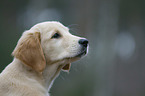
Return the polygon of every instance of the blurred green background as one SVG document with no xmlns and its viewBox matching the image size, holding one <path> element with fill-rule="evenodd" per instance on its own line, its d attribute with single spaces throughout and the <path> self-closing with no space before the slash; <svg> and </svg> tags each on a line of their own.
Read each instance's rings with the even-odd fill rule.
<svg viewBox="0 0 145 96">
<path fill-rule="evenodd" d="M 70 28 L 70 32 L 75 35 L 86 37 L 89 41 L 90 45 L 89 52 L 88 56 L 72 64 L 72 68 L 69 74 L 61 72 L 60 76 L 56 79 L 53 86 L 50 91 L 51 96 L 145 96 L 145 32 L 145 0 L 1 0 L 0 5 L 0 56 L 1 60 L 0 65 L 0 72 L 14 59 L 11 55 L 12 52 L 15 47 L 17 42 L 21 35 L 24 30 L 27 30 L 37 23 L 45 21 L 59 21 Z"/>
</svg>

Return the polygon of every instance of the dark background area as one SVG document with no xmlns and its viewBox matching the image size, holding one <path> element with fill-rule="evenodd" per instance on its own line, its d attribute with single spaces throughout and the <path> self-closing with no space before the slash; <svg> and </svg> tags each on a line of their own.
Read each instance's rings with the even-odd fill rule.
<svg viewBox="0 0 145 96">
<path fill-rule="evenodd" d="M 21 35 L 24 31 L 29 29 L 37 23 L 45 21 L 59 21 L 70 28 L 70 32 L 75 35 L 86 37 L 89 41 L 90 45 L 89 52 L 88 56 L 72 64 L 71 70 L 69 74 L 61 72 L 60 76 L 56 79 L 53 86 L 50 91 L 51 96 L 145 96 L 145 50 L 145 0 L 1 0 L 0 5 L 0 56 L 1 59 L 0 64 L 0 71 L 2 71 L 14 58 L 10 55 L 15 47 L 17 42 Z"/>
</svg>

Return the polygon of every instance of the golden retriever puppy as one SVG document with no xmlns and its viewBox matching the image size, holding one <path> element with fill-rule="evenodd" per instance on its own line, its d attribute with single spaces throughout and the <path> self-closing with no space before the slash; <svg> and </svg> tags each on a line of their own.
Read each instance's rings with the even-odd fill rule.
<svg viewBox="0 0 145 96">
<path fill-rule="evenodd" d="M 79 59 L 87 53 L 88 47 L 88 41 L 87 39 L 75 36 L 69 33 L 69 29 L 60 23 L 58 22 L 53 21 L 51 22 L 45 22 L 37 24 L 30 29 L 30 30 L 24 32 L 18 42 L 17 45 L 12 54 L 14 56 L 14 60 L 4 69 L 0 75 L 0 96 L 49 96 L 48 92 L 55 78 L 57 77 L 61 70 L 69 71 L 71 64 L 71 62 L 75 61 Z"/>
</svg>

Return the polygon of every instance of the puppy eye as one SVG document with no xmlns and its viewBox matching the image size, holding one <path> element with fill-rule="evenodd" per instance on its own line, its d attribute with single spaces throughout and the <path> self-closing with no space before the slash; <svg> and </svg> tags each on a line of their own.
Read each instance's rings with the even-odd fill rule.
<svg viewBox="0 0 145 96">
<path fill-rule="evenodd" d="M 60 34 L 56 33 L 51 37 L 53 38 L 57 38 L 61 37 Z"/>
</svg>

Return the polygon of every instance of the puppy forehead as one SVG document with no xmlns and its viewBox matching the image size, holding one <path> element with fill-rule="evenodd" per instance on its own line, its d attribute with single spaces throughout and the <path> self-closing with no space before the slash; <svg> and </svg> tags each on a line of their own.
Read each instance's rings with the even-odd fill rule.
<svg viewBox="0 0 145 96">
<path fill-rule="evenodd" d="M 64 25 L 59 22 L 55 21 L 47 21 L 49 22 L 45 22 L 39 23 L 32 27 L 31 29 L 35 29 L 41 32 L 46 32 L 54 30 L 63 31 L 67 31 L 68 33 L 69 29 L 70 28 L 65 27 Z"/>
</svg>

